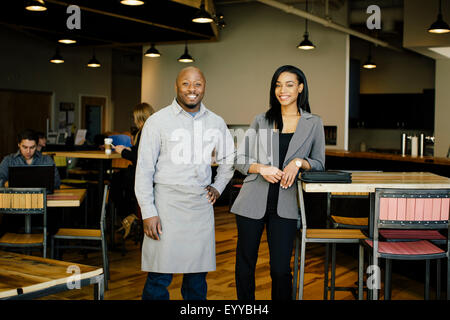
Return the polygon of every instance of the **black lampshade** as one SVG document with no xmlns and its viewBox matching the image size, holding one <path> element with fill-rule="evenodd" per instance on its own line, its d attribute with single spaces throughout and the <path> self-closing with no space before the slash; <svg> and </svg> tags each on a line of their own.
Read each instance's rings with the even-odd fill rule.
<svg viewBox="0 0 450 320">
<path fill-rule="evenodd" d="M 211 15 L 207 12 L 205 8 L 204 1 L 202 1 L 199 9 L 192 20 L 193 22 L 198 23 L 210 23 L 214 21 Z"/>
<path fill-rule="evenodd" d="M 27 0 L 29 1 L 25 1 L 25 9 L 29 11 L 46 11 L 47 9 L 43 0 Z"/>
<path fill-rule="evenodd" d="M 428 30 L 428 32 L 433 33 L 441 34 L 450 32 L 450 28 L 448 24 L 442 19 L 442 15 L 440 13 L 438 16 L 438 20 L 433 23 Z"/>
<path fill-rule="evenodd" d="M 377 67 L 375 63 L 376 62 L 373 62 L 372 58 L 370 55 L 365 63 L 364 62 L 363 68 L 368 69 L 375 69 Z"/>
<path fill-rule="evenodd" d="M 144 1 L 138 0 L 121 0 L 120 3 L 124 5 L 133 6 L 139 6 L 144 4 Z"/>
<path fill-rule="evenodd" d="M 96 68 L 102 67 L 101 66 L 100 62 L 96 59 L 95 52 L 94 52 L 92 57 L 87 64 L 87 67 Z"/>
<path fill-rule="evenodd" d="M 188 51 L 187 44 L 185 46 L 185 50 L 184 54 L 179 57 L 178 60 L 180 62 L 187 63 L 194 62 L 194 59 L 189 55 Z"/>
<path fill-rule="evenodd" d="M 61 55 L 58 48 L 57 47 L 55 54 L 50 60 L 51 63 L 57 64 L 64 63 L 64 59 Z"/>
<path fill-rule="evenodd" d="M 299 49 L 306 50 L 310 50 L 315 49 L 315 45 L 309 40 L 308 25 L 308 21 L 309 20 L 305 19 L 305 30 L 303 42 L 302 40 L 297 47 Z M 308 12 L 308 1 L 306 1 L 305 7 L 305 11 Z"/>
<path fill-rule="evenodd" d="M 437 34 L 441 34 L 450 32 L 450 30 L 449 26 L 443 19 L 442 15 L 441 0 L 439 2 L 439 10 L 437 20 L 432 24 L 428 30 L 428 32 Z"/>
<path fill-rule="evenodd" d="M 309 36 L 307 32 L 306 34 L 305 32 L 303 41 L 301 41 L 297 47 L 299 49 L 306 50 L 310 50 L 315 49 L 315 45 L 309 40 Z"/>
<path fill-rule="evenodd" d="M 152 43 L 150 48 L 145 52 L 144 56 L 149 57 L 159 57 L 161 56 L 160 52 L 156 49 L 153 43 Z"/>
</svg>

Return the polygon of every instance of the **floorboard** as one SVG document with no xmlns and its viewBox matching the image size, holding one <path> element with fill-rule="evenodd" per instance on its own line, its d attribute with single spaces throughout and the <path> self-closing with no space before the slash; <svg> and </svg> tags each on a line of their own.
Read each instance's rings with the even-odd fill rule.
<svg viewBox="0 0 450 320">
<path fill-rule="evenodd" d="M 216 251 L 217 271 L 209 273 L 207 277 L 208 287 L 208 300 L 235 300 L 236 296 L 234 276 L 235 254 L 237 235 L 234 215 L 229 213 L 227 207 L 215 207 Z M 105 292 L 105 300 L 136 300 L 141 298 L 142 289 L 146 279 L 146 274 L 140 270 L 141 253 L 139 246 L 130 240 L 126 242 L 127 253 L 123 256 L 120 251 L 109 251 L 111 279 L 109 283 L 109 290 Z M 311 300 L 323 300 L 323 267 L 324 245 L 308 244 L 306 252 L 304 299 Z M 259 300 L 270 299 L 271 283 L 269 265 L 269 256 L 266 237 L 264 232 L 261 243 L 256 271 L 256 288 L 255 297 Z M 394 270 L 392 277 L 392 299 L 401 300 L 423 300 L 423 283 L 404 276 Z M 338 258 L 336 270 L 336 285 L 341 286 L 354 286 L 357 279 L 357 260 L 346 251 L 342 252 L 338 250 Z M 92 299 L 93 287 L 86 287 L 45 297 L 40 299 L 75 300 Z M 101 265 L 101 255 L 94 251 L 86 256 L 78 251 L 66 252 L 63 256 L 63 260 L 92 265 Z M 182 275 L 175 275 L 169 289 L 171 299 L 182 300 L 180 290 Z M 354 300 L 353 295 L 347 291 L 337 291 L 335 296 L 336 300 Z M 433 292 L 431 298 L 435 297 Z"/>
</svg>

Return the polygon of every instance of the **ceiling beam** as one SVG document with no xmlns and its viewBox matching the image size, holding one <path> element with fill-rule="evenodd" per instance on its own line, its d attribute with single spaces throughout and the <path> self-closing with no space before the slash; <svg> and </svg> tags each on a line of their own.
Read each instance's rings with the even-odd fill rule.
<svg viewBox="0 0 450 320">
<path fill-rule="evenodd" d="M 111 17 L 115 18 L 134 22 L 152 26 L 164 29 L 187 34 L 199 37 L 208 38 L 211 36 L 200 33 L 191 31 L 162 24 L 135 18 L 122 15 L 101 10 L 91 8 L 83 6 L 79 6 L 82 10 Z M 56 0 L 46 0 L 47 2 L 67 7 L 72 4 L 67 2 Z"/>
</svg>

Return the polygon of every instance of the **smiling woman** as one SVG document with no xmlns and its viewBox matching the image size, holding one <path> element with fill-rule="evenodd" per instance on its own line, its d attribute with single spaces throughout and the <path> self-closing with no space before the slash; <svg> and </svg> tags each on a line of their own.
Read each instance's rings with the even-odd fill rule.
<svg viewBox="0 0 450 320">
<path fill-rule="evenodd" d="M 255 300 L 255 269 L 260 241 L 263 230 L 266 225 L 270 256 L 270 273 L 272 280 L 272 299 L 291 299 L 292 279 L 290 264 L 298 216 L 295 180 L 300 170 L 324 170 L 325 154 L 325 143 L 323 125 L 319 117 L 311 114 L 308 99 L 308 88 L 306 78 L 301 70 L 293 66 L 286 65 L 277 69 L 272 78 L 270 93 L 270 109 L 264 114 L 257 115 L 238 150 L 235 168 L 247 177 L 230 211 L 236 214 L 236 221 L 238 232 L 238 239 L 236 251 L 236 286 L 238 300 Z"/>
</svg>

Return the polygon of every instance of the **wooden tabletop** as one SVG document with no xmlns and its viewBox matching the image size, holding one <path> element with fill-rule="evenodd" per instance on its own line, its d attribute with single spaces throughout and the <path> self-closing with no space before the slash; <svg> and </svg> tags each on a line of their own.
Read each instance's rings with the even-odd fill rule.
<svg viewBox="0 0 450 320">
<path fill-rule="evenodd" d="M 450 178 L 443 177 L 432 173 L 424 172 L 352 172 L 352 183 L 309 183 L 301 182 L 304 192 L 375 192 L 375 188 L 393 188 L 416 189 L 433 189 L 450 188 Z"/>
<path fill-rule="evenodd" d="M 114 152 L 113 151 L 110 155 L 106 155 L 104 151 L 100 150 L 92 150 L 88 151 L 53 151 L 45 152 L 42 154 L 49 155 L 60 156 L 64 157 L 75 158 L 99 159 L 117 159 L 121 158 L 121 154 Z"/>
<path fill-rule="evenodd" d="M 18 295 L 18 289 L 22 290 L 24 294 L 46 289 L 62 284 L 72 282 L 73 273 L 68 269 L 71 265 L 78 267 L 80 271 L 80 280 L 87 279 L 99 275 L 103 273 L 103 269 L 101 268 L 84 265 L 71 262 L 67 262 L 20 254 L 8 252 L 0 251 L 0 298 L 5 298 Z"/>
<path fill-rule="evenodd" d="M 83 201 L 86 196 L 87 189 L 58 189 L 53 191 L 55 193 L 47 195 L 47 207 L 79 207 Z"/>
<path fill-rule="evenodd" d="M 342 150 L 332 149 L 326 149 L 326 156 L 342 157 L 357 158 L 368 159 L 372 159 L 389 160 L 396 161 L 411 162 L 429 164 L 450 165 L 450 158 L 438 157 L 427 156 L 419 157 L 421 156 L 414 157 L 407 155 L 403 156 L 398 154 L 378 153 L 374 152 L 358 152 Z"/>
</svg>

